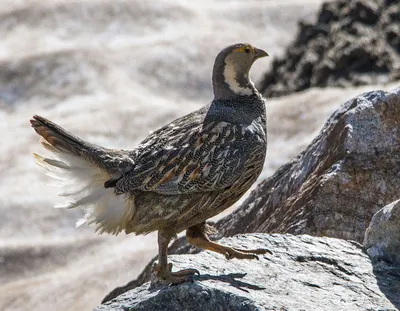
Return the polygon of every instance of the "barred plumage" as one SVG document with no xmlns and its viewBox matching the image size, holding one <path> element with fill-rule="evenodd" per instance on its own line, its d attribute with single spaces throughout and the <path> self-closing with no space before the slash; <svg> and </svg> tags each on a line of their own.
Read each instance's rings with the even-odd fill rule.
<svg viewBox="0 0 400 311">
<path fill-rule="evenodd" d="M 71 199 L 64 207 L 82 206 L 87 209 L 86 218 L 80 222 L 94 225 L 98 231 L 116 234 L 120 232 L 143 234 L 158 230 L 160 247 L 157 273 L 159 277 L 173 283 L 187 278 L 194 270 L 175 273 L 166 270 L 166 249 L 169 240 L 179 232 L 188 228 L 188 240 L 195 245 L 223 253 L 238 258 L 255 258 L 253 254 L 212 243 L 207 240 L 204 222 L 232 205 L 250 188 L 261 172 L 265 158 L 267 142 L 265 102 L 248 77 L 248 71 L 255 60 L 268 54 L 247 44 L 236 44 L 225 49 L 218 55 L 214 66 L 213 83 L 215 98 L 210 104 L 190 114 L 175 120 L 151 134 L 134 150 L 111 150 L 85 142 L 43 117 L 34 116 L 31 125 L 42 138 L 42 144 L 54 154 L 55 158 L 36 157 L 37 161 L 65 181 L 63 185 L 70 188 L 63 195 Z M 266 251 L 254 250 L 260 254 Z"/>
</svg>

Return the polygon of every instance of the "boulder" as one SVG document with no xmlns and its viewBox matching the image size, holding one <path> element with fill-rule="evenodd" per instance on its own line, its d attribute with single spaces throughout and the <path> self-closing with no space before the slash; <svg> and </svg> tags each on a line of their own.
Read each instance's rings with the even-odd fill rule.
<svg viewBox="0 0 400 311">
<path fill-rule="evenodd" d="M 295 41 L 288 47 L 284 56 L 274 60 L 271 70 L 265 76 L 260 88 L 265 96 L 280 96 L 299 91 L 312 87 L 343 86 L 386 83 L 400 79 L 400 1 L 392 0 L 339 0 L 324 3 L 315 23 L 299 22 L 299 28 Z"/>
<path fill-rule="evenodd" d="M 176 270 L 194 267 L 200 270 L 201 276 L 195 277 L 193 283 L 186 283 L 175 286 L 150 287 L 150 283 L 146 283 L 96 308 L 95 311 L 133 310 L 138 311 L 177 311 L 218 310 L 231 311 L 292 310 L 370 310 L 396 310 L 396 305 L 400 307 L 400 291 L 397 286 L 397 297 L 390 301 L 385 295 L 385 291 L 391 290 L 389 286 L 377 283 L 370 260 L 358 243 L 332 238 L 311 237 L 307 235 L 251 234 L 222 239 L 225 244 L 249 248 L 267 247 L 274 255 L 263 255 L 257 260 L 241 260 L 235 259 L 228 261 L 221 255 L 207 251 L 194 255 L 176 255 L 169 257 Z M 400 276 L 396 278 L 399 285 Z"/>
<path fill-rule="evenodd" d="M 366 231 L 363 244 L 368 254 L 373 261 L 373 262 L 384 261 L 391 263 L 400 267 L 400 200 L 397 200 L 381 209 L 374 215 Z"/>
<path fill-rule="evenodd" d="M 362 242 L 367 228 L 373 215 L 384 206 L 399 198 L 400 170 L 400 88 L 392 92 L 374 91 L 363 94 L 347 102 L 330 117 L 319 134 L 303 152 L 281 168 L 271 177 L 261 182 L 238 209 L 218 222 L 215 226 L 224 237 L 240 233 L 265 232 L 304 234 L 319 236 L 327 236 Z"/>
</svg>

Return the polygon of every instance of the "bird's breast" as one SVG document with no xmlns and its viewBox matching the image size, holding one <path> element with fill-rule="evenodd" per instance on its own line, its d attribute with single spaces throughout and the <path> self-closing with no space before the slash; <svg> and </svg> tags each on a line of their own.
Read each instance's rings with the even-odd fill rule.
<svg viewBox="0 0 400 311">
<path fill-rule="evenodd" d="M 241 133 L 243 137 L 243 139 L 266 144 L 266 130 L 265 121 L 264 123 L 261 117 L 254 120 L 249 124 L 247 124 L 241 125 Z"/>
</svg>

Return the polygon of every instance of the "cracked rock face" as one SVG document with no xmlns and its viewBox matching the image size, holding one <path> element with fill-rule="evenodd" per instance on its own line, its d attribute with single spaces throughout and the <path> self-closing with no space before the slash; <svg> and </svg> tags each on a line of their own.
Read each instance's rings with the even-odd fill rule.
<svg viewBox="0 0 400 311">
<path fill-rule="evenodd" d="M 400 299 L 391 301 L 385 297 L 383 285 L 376 281 L 372 266 L 367 255 L 363 253 L 361 246 L 356 243 L 332 238 L 318 238 L 305 235 L 301 236 L 271 234 L 252 234 L 223 239 L 223 243 L 243 248 L 255 248 L 264 247 L 270 249 L 274 254 L 260 256 L 259 260 L 241 260 L 235 259 L 228 261 L 221 255 L 207 251 L 194 255 L 176 255 L 169 257 L 175 269 L 196 268 L 200 270 L 202 276 L 194 278 L 194 282 L 170 287 L 165 286 L 149 289 L 149 282 L 96 308 L 95 311 L 117 310 L 154 311 L 162 310 L 175 311 L 217 310 L 230 311 L 303 310 L 396 310 L 395 304 L 400 305 Z"/>
<path fill-rule="evenodd" d="M 390 82 L 400 78 L 400 2 L 395 0 L 337 0 L 324 3 L 314 24 L 300 23 L 298 33 L 294 42 L 288 48 L 284 57 L 274 60 L 272 69 L 265 75 L 261 87 L 263 94 L 268 97 L 285 95 L 312 87 L 341 86 L 359 85 Z"/>
<path fill-rule="evenodd" d="M 327 236 L 362 242 L 367 228 L 373 215 L 380 209 L 398 198 L 400 179 L 400 88 L 392 92 L 374 91 L 363 94 L 347 102 L 330 117 L 320 133 L 302 153 L 279 169 L 273 176 L 261 182 L 258 186 L 238 209 L 218 222 L 216 226 L 222 236 L 254 232 L 308 234 L 319 236 Z"/>
<path fill-rule="evenodd" d="M 374 215 L 368 228 L 365 233 L 364 243 L 363 243 L 366 250 L 371 259 L 375 262 L 384 261 L 391 263 L 400 267 L 400 200 L 397 200 L 381 209 Z"/>
</svg>

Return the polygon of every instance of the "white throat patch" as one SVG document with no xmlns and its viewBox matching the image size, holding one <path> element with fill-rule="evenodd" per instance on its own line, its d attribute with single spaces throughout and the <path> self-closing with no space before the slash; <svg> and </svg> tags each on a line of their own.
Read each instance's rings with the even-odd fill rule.
<svg viewBox="0 0 400 311">
<path fill-rule="evenodd" d="M 225 66 L 224 71 L 223 73 L 225 82 L 229 87 L 235 94 L 244 95 L 251 95 L 253 94 L 253 90 L 251 88 L 247 87 L 241 87 L 239 84 L 236 79 L 236 71 L 233 64 L 229 62 L 229 64 L 225 62 Z"/>
</svg>

